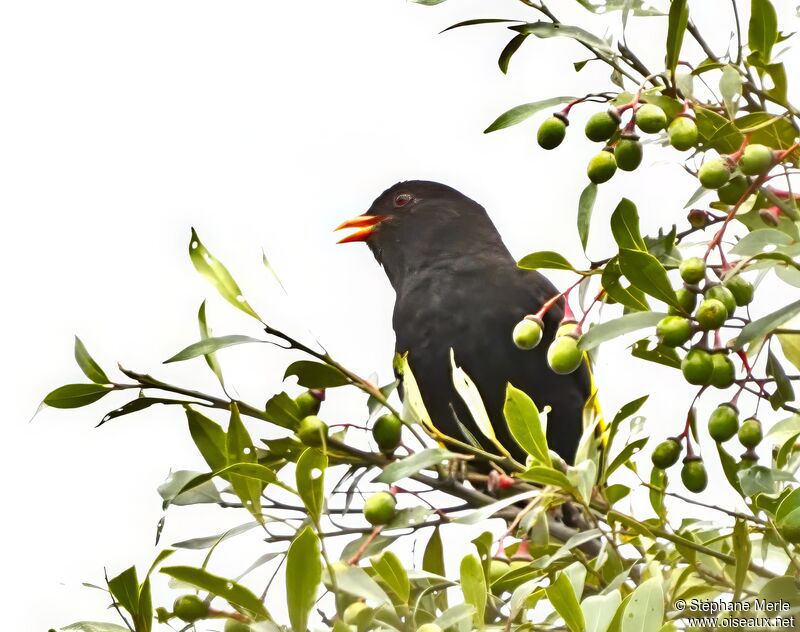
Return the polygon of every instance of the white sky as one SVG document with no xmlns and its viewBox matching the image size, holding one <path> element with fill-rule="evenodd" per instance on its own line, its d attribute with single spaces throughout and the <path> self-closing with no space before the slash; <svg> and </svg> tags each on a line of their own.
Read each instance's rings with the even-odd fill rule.
<svg viewBox="0 0 800 632">
<path fill-rule="evenodd" d="M 500 112 L 523 102 L 605 88 L 606 68 L 592 63 L 576 76 L 570 63 L 584 58 L 583 48 L 568 40 L 529 41 L 512 61 L 509 77 L 498 72 L 495 58 L 510 37 L 502 28 L 489 26 L 436 35 L 453 22 L 474 17 L 533 17 L 520 3 L 457 0 L 430 9 L 398 0 L 311 0 L 304 3 L 176 1 L 37 1 L 0 4 L 0 204 L 4 217 L 0 243 L 4 281 L 2 389 L 4 406 L 2 473 L 8 489 L 0 530 L 5 629 L 37 631 L 83 619 L 113 620 L 104 595 L 80 586 L 81 581 L 101 583 L 103 565 L 114 575 L 135 561 L 145 569 L 154 555 L 153 538 L 161 513 L 156 488 L 171 469 L 203 468 L 179 412 L 158 408 L 93 429 L 104 413 L 124 398 L 73 411 L 46 410 L 27 423 L 42 396 L 57 385 L 84 380 L 72 358 L 72 336 L 77 333 L 107 372 L 117 363 L 185 384 L 216 388 L 202 361 L 164 367 L 159 362 L 198 338 L 194 316 L 201 299 L 209 297 L 209 322 L 218 334 L 259 334 L 253 324 L 218 299 L 192 268 L 187 255 L 190 225 L 233 272 L 251 303 L 267 318 L 301 336 L 307 325 L 336 357 L 359 372 L 390 376 L 392 292 L 364 246 L 335 247 L 332 227 L 362 210 L 386 187 L 403 178 L 443 180 L 485 204 L 515 256 L 548 248 L 583 261 L 574 226 L 578 194 L 585 184 L 584 164 L 597 148 L 582 138 L 581 127 L 591 108 L 580 111 L 563 148 L 551 153 L 537 149 L 534 138 L 537 119 L 513 129 L 483 136 L 482 131 Z M 639 204 L 645 230 L 682 219 L 682 206 L 696 187 L 673 161 L 675 154 L 649 147 L 644 161 L 656 167 L 618 176 L 600 190 L 588 252 L 598 259 L 612 252 L 607 219 L 623 192 Z M 626 354 L 607 351 L 598 368 L 603 403 L 610 414 L 623 403 L 649 391 L 647 433 L 666 437 L 681 426 L 690 393 L 674 371 L 634 364 Z M 288 356 L 273 348 L 238 347 L 219 354 L 230 379 L 243 398 L 259 402 L 278 390 Z M 210 534 L 245 517 L 179 508 L 169 515 L 162 543 Z M 717 46 L 726 46 L 728 2 L 693 2 L 691 6 Z M 658 21 L 635 20 L 632 41 L 653 68 L 659 67 L 664 51 L 651 45 Z M 364 402 L 357 395 L 337 395 L 327 409 L 331 422 L 349 420 Z M 260 265 L 263 247 L 292 295 L 291 308 Z M 778 2 L 784 30 L 797 30 L 794 2 Z M 233 574 L 247 566 L 247 560 L 219 557 L 214 571 Z M 571 2 L 562 15 L 585 17 Z M 175 559 L 190 564 L 198 558 L 179 553 Z"/>
</svg>

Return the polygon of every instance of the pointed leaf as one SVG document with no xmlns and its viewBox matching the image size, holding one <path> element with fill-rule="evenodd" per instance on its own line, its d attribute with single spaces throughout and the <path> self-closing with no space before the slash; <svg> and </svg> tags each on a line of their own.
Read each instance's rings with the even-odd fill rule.
<svg viewBox="0 0 800 632">
<path fill-rule="evenodd" d="M 76 361 L 83 372 L 91 381 L 97 384 L 110 384 L 111 382 L 102 369 L 91 356 L 83 343 L 78 336 L 75 336 L 74 350 L 74 354 Z"/>
<path fill-rule="evenodd" d="M 328 457 L 315 448 L 307 448 L 298 459 L 296 469 L 296 486 L 303 502 L 315 524 L 319 522 L 324 502 L 324 473 L 328 463 Z"/>
<path fill-rule="evenodd" d="M 475 612 L 473 618 L 473 622 L 474 626 L 481 630 L 484 626 L 484 616 L 487 598 L 487 587 L 482 565 L 475 555 L 470 554 L 464 557 L 461 562 L 460 569 L 460 581 L 465 603 L 475 607 Z"/>
<path fill-rule="evenodd" d="M 82 407 L 90 404 L 100 399 L 112 390 L 112 387 L 98 384 L 70 384 L 58 388 L 50 392 L 43 400 L 44 404 L 55 408 L 66 409 Z"/>
<path fill-rule="evenodd" d="M 456 456 L 456 455 L 442 448 L 428 448 L 393 462 L 384 467 L 383 471 L 373 480 L 377 482 L 390 484 L 400 480 L 414 475 L 422 470 L 430 468 Z"/>
<path fill-rule="evenodd" d="M 619 254 L 619 260 L 620 268 L 625 277 L 638 289 L 669 305 L 680 308 L 680 304 L 670 283 L 665 269 L 657 259 L 647 252 L 622 248 Z"/>
<path fill-rule="evenodd" d="M 562 572 L 552 584 L 546 588 L 546 593 L 549 600 L 553 607 L 558 613 L 572 632 L 584 632 L 585 626 L 582 611 L 572 586 L 567 575 Z"/>
<path fill-rule="evenodd" d="M 284 379 L 293 376 L 297 376 L 299 385 L 308 388 L 331 388 L 345 385 L 350 383 L 350 379 L 338 369 L 329 365 L 318 362 L 305 360 L 301 360 L 292 363 L 286 370 L 284 375 Z"/>
<path fill-rule="evenodd" d="M 217 337 L 207 338 L 190 345 L 168 359 L 164 361 L 164 364 L 186 360 L 201 356 L 205 356 L 221 349 L 236 345 L 248 343 L 262 343 L 265 341 L 243 335 L 229 335 Z"/>
<path fill-rule="evenodd" d="M 204 569 L 186 566 L 163 567 L 160 572 L 172 577 L 180 582 L 184 582 L 227 600 L 230 604 L 238 606 L 248 612 L 258 620 L 269 619 L 269 615 L 262 601 L 247 588 L 229 579 L 212 574 Z"/>
<path fill-rule="evenodd" d="M 541 110 L 559 105 L 574 100 L 574 97 L 568 96 L 561 96 L 524 104 L 517 106 L 500 115 L 483 133 L 488 133 L 517 124 L 529 118 Z"/>
<path fill-rule="evenodd" d="M 322 573 L 322 568 L 318 538 L 311 528 L 305 527 L 294 539 L 288 550 L 286 560 L 286 591 L 288 614 L 293 630 L 306 630 L 309 614 L 313 607 L 316 600 L 316 596 Z"/>
<path fill-rule="evenodd" d="M 653 577 L 640 584 L 631 595 L 631 598 L 625 609 L 625 614 L 622 621 L 621 632 L 658 632 L 663 624 L 664 614 L 664 597 L 661 578 Z"/>
<path fill-rule="evenodd" d="M 402 602 L 407 603 L 409 599 L 411 586 L 408 576 L 402 562 L 392 551 L 386 551 L 379 557 L 371 560 L 371 564 L 374 569 L 387 585 L 398 597 Z"/>
<path fill-rule="evenodd" d="M 517 443 L 530 455 L 548 467 L 551 463 L 546 436 L 539 417 L 539 412 L 534 402 L 526 393 L 508 383 L 503 412 L 510 432 Z"/>
<path fill-rule="evenodd" d="M 591 183 L 585 187 L 580 196 L 578 210 L 577 225 L 578 231 L 582 246 L 585 252 L 587 246 L 592 212 L 596 200 L 598 188 L 596 184 Z"/>
<path fill-rule="evenodd" d="M 568 260 L 557 252 L 547 251 L 542 251 L 527 255 L 518 261 L 518 267 L 531 270 L 538 269 L 553 269 L 574 271 L 575 269 Z"/>
<path fill-rule="evenodd" d="M 757 339 L 767 335 L 768 333 L 784 324 L 799 313 L 800 315 L 800 301 L 796 301 L 783 307 L 768 315 L 748 323 L 741 331 L 734 341 L 733 349 L 737 351 L 743 349 L 745 345 Z"/>
<path fill-rule="evenodd" d="M 655 326 L 666 314 L 654 312 L 634 312 L 612 320 L 603 322 L 590 328 L 580 339 L 578 345 L 581 350 L 588 351 L 607 341 L 628 333 Z"/>
</svg>

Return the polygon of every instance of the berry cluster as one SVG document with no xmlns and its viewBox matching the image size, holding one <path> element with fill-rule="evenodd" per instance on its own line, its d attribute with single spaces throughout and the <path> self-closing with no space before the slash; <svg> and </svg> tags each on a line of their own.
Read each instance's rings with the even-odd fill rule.
<svg viewBox="0 0 800 632">
<path fill-rule="evenodd" d="M 547 363 L 555 373 L 562 375 L 574 372 L 581 364 L 583 360 L 583 353 L 578 346 L 581 329 L 579 323 L 567 316 L 561 323 L 547 351 Z M 530 350 L 536 347 L 542 341 L 544 324 L 541 317 L 547 309 L 545 308 L 537 314 L 527 316 L 517 323 L 511 335 L 515 345 L 522 350 Z"/>
</svg>

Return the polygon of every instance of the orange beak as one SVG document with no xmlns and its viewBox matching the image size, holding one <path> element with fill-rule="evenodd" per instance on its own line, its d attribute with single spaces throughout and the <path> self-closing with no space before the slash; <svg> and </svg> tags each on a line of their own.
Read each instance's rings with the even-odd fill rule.
<svg viewBox="0 0 800 632">
<path fill-rule="evenodd" d="M 362 214 L 344 222 L 335 229 L 336 231 L 344 229 L 358 229 L 336 242 L 340 244 L 346 243 L 366 241 L 372 234 L 378 225 L 387 218 L 387 216 L 379 215 Z"/>
</svg>

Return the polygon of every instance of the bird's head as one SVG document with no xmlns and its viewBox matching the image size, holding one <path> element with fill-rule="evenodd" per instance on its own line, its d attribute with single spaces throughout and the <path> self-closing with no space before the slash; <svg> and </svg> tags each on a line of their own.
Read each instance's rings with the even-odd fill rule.
<svg viewBox="0 0 800 632">
<path fill-rule="evenodd" d="M 481 205 L 449 186 L 431 181 L 408 181 L 395 184 L 380 195 L 366 212 L 342 223 L 336 230 L 353 229 L 337 243 L 366 242 L 393 281 L 397 276 L 434 263 L 438 259 L 455 255 L 474 255 L 485 249 L 505 248 L 496 229 Z"/>
</svg>

